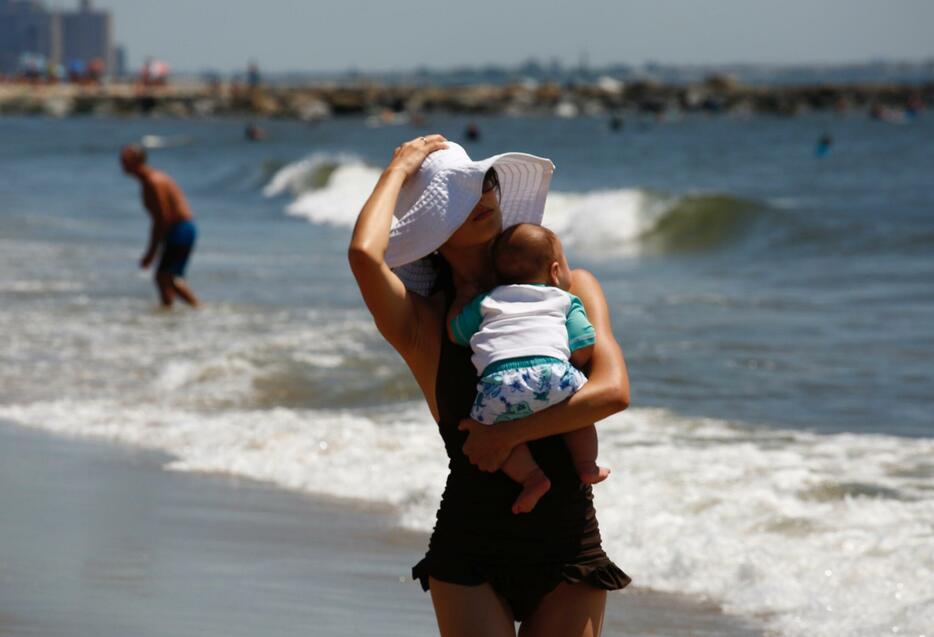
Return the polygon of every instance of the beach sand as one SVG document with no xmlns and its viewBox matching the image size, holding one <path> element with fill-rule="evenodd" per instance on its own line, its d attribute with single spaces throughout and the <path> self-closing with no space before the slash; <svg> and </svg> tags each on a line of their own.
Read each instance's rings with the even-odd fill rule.
<svg viewBox="0 0 934 637">
<path fill-rule="evenodd" d="M 392 512 L 362 503 L 316 497 L 228 476 L 186 474 L 162 470 L 168 456 L 112 444 L 62 438 L 0 422 L 0 634 L 4 636 L 83 637 L 343 635 L 437 635 L 430 599 L 410 578 L 410 568 L 428 546 L 425 534 L 397 530 Z M 635 586 L 609 597 L 605 635 L 734 637 L 762 635 L 758 627 L 685 597 L 644 591 Z"/>
</svg>

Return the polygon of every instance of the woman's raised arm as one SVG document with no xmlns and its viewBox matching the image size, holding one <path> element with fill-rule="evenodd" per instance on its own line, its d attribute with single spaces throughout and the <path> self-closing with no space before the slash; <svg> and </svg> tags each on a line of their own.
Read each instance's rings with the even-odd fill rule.
<svg viewBox="0 0 934 637">
<path fill-rule="evenodd" d="M 407 142 L 397 148 L 391 161 L 382 174 L 370 197 L 364 205 L 356 222 L 348 252 L 350 265 L 365 302 L 375 320 L 377 327 L 386 340 L 402 354 L 416 343 L 420 300 L 417 296 L 407 290 L 402 282 L 391 270 L 385 262 L 393 213 L 400 190 L 405 180 L 415 174 L 428 154 L 446 147 L 444 136 L 432 135 Z"/>
<path fill-rule="evenodd" d="M 599 282 L 590 272 L 576 269 L 573 273 L 571 292 L 581 299 L 596 333 L 596 340 L 590 366 L 588 382 L 568 400 L 521 419 L 488 426 L 465 418 L 459 427 L 470 432 L 463 449 L 468 458 L 481 469 L 487 471 L 497 471 L 514 446 L 525 442 L 580 429 L 627 408 L 630 396 L 628 374 L 622 351 L 613 334 L 608 306 Z"/>
</svg>

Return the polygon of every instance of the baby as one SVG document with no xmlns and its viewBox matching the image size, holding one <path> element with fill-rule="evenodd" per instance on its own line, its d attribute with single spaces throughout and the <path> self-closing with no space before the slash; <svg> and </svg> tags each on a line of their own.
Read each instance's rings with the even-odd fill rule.
<svg viewBox="0 0 934 637">
<path fill-rule="evenodd" d="M 458 344 L 472 347 L 472 361 L 480 375 L 477 395 L 470 414 L 474 420 L 488 425 L 521 418 L 560 402 L 574 394 L 588 380 L 578 368 L 585 366 L 592 355 L 595 334 L 580 300 L 566 291 L 570 286 L 571 273 L 560 242 L 553 232 L 538 225 L 520 224 L 505 230 L 494 242 L 492 254 L 494 268 L 501 285 L 475 298 L 448 321 L 449 337 Z M 524 487 L 512 507 L 513 514 L 529 512 L 550 488 L 550 481 L 534 460 L 526 444 L 514 448 L 501 470 Z M 595 427 L 589 426 L 563 435 L 582 482 L 592 484 L 602 481 L 609 475 L 609 470 L 597 466 L 597 439 Z"/>
</svg>

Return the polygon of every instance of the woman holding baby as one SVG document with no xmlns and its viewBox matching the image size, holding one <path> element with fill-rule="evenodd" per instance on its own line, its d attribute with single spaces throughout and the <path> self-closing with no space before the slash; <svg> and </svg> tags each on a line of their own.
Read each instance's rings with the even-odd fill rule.
<svg viewBox="0 0 934 637">
<path fill-rule="evenodd" d="M 604 554 L 590 489 L 608 473 L 596 465 L 594 423 L 629 406 L 629 384 L 624 358 L 612 332 L 606 300 L 597 280 L 587 271 L 569 269 L 558 239 L 540 226 L 553 166 L 549 160 L 520 153 L 509 153 L 473 162 L 461 147 L 433 134 L 399 145 L 360 213 L 349 248 L 349 260 L 359 288 L 381 334 L 403 357 L 421 388 L 445 444 L 451 466 L 427 554 L 412 573 L 430 593 L 442 637 L 516 637 L 515 621 L 522 637 L 597 637 L 601 632 L 607 591 L 624 588 L 631 580 Z"/>
</svg>

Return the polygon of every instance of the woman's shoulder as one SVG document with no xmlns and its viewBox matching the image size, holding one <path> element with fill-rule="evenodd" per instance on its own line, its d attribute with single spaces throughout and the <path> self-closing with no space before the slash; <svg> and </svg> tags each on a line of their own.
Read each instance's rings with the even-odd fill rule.
<svg viewBox="0 0 934 637">
<path fill-rule="evenodd" d="M 572 286 L 583 285 L 594 285 L 599 287 L 599 282 L 595 275 L 587 269 L 581 268 L 576 268 L 571 270 Z"/>
<path fill-rule="evenodd" d="M 571 286 L 568 292 L 573 295 L 578 297 L 586 304 L 588 299 L 595 300 L 605 300 L 605 296 L 602 287 L 594 274 L 585 269 L 578 268 L 571 271 Z"/>
</svg>

